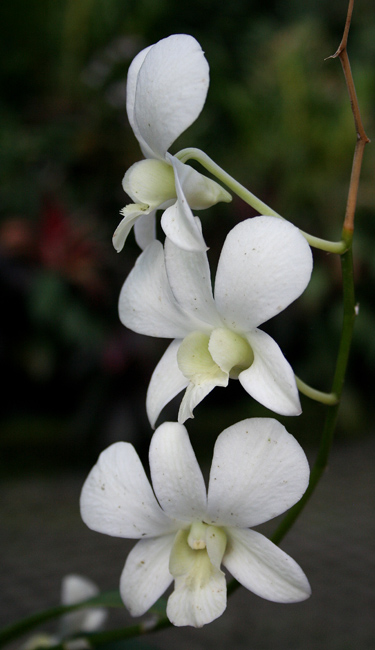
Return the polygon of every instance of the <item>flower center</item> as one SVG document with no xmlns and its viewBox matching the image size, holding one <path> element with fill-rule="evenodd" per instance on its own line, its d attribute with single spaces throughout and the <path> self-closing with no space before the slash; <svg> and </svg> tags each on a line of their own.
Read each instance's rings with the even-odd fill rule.
<svg viewBox="0 0 375 650">
<path fill-rule="evenodd" d="M 202 611 L 213 608 L 221 612 L 225 609 L 226 599 L 225 575 L 220 567 L 226 550 L 227 538 L 224 529 L 204 523 L 200 521 L 192 522 L 190 529 L 182 529 L 178 531 L 171 551 L 169 563 L 169 570 L 175 581 L 175 588 L 168 601 L 167 612 L 187 612 L 191 620 L 195 621 L 194 625 L 201 626 L 203 621 L 201 617 Z"/>
<path fill-rule="evenodd" d="M 178 350 L 177 357 L 178 365 L 183 375 L 196 385 L 200 385 L 208 381 L 214 381 L 218 385 L 227 386 L 228 376 L 237 379 L 241 372 L 251 366 L 255 357 L 251 347 L 245 338 L 226 328 L 217 328 L 212 331 L 210 336 L 202 332 L 191 332 L 182 342 Z"/>
<path fill-rule="evenodd" d="M 254 360 L 253 350 L 247 340 L 238 334 L 226 328 L 216 328 L 211 334 L 208 349 L 213 359 L 222 370 L 228 372 L 231 378 L 237 379 L 240 373 L 251 366 Z"/>
<path fill-rule="evenodd" d="M 207 524 L 200 522 L 194 522 L 191 526 L 187 541 L 189 545 L 193 550 L 197 550 L 206 548 L 206 534 Z"/>
<path fill-rule="evenodd" d="M 200 521 L 192 522 L 190 530 L 180 530 L 177 534 L 171 553 L 170 564 L 170 568 L 172 575 L 177 576 L 192 573 L 196 575 L 200 574 L 200 580 L 211 573 L 213 567 L 220 569 L 221 562 L 226 549 L 227 541 L 227 537 L 225 531 L 220 527 L 209 525 Z"/>
</svg>

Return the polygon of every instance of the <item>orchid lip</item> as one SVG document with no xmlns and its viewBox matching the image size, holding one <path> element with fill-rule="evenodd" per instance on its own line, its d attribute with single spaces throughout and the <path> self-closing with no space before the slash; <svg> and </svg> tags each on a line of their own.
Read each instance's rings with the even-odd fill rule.
<svg viewBox="0 0 375 650">
<path fill-rule="evenodd" d="M 203 332 L 195 331 L 185 337 L 180 346 L 177 355 L 178 366 L 185 377 L 195 385 L 201 385 L 207 381 L 217 380 L 218 385 L 226 385 L 228 377 L 237 379 L 240 373 L 251 366 L 254 360 L 254 354 L 250 345 L 246 339 L 238 334 L 226 328 L 217 328 L 212 331 L 210 336 Z"/>
</svg>

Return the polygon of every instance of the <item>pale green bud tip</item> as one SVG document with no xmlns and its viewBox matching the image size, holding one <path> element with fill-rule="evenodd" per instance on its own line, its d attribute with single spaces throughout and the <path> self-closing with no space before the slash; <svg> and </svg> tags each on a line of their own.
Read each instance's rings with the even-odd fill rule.
<svg viewBox="0 0 375 650">
<path fill-rule="evenodd" d="M 134 164 L 127 171 L 123 180 L 123 189 L 132 199 L 135 203 L 142 203 L 151 206 L 157 207 L 165 202 L 176 198 L 176 192 L 173 168 L 167 162 L 153 159 L 145 159 Z"/>
<path fill-rule="evenodd" d="M 190 174 L 190 178 L 187 177 L 184 187 L 184 191 L 189 204 L 192 209 L 204 209 L 213 206 L 220 202 L 231 202 L 232 198 L 231 194 L 215 181 L 203 175 L 195 173 L 194 175 Z"/>
</svg>

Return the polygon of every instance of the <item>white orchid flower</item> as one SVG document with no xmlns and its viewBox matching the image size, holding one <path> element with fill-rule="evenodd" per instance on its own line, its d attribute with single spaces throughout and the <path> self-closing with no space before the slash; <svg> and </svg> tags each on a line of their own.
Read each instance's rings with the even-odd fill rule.
<svg viewBox="0 0 375 650">
<path fill-rule="evenodd" d="M 136 163 L 126 172 L 123 182 L 124 190 L 134 202 L 122 210 L 123 218 L 113 236 L 113 243 L 116 250 L 121 250 L 131 229 L 135 224 L 135 237 L 142 249 L 155 237 L 155 213 L 157 209 L 165 209 L 161 222 L 164 232 L 179 246 L 188 250 L 206 250 L 201 232 L 190 209 L 201 209 L 209 207 L 220 201 L 231 201 L 231 195 L 217 183 L 184 164 L 168 152 L 171 145 L 197 118 L 204 106 L 209 84 L 209 67 L 199 43 L 191 36 L 179 33 L 164 39 L 140 52 L 129 67 L 127 82 L 127 111 L 130 124 L 146 159 Z"/>
<path fill-rule="evenodd" d="M 60 619 L 58 631 L 56 635 L 45 633 L 40 633 L 32 636 L 22 645 L 22 650 L 33 650 L 40 647 L 46 648 L 59 644 L 65 637 L 82 632 L 92 632 L 101 628 L 107 616 L 107 611 L 103 608 L 92 608 L 84 608 L 64 614 Z M 95 583 L 86 577 L 74 574 L 68 574 L 62 579 L 61 594 L 61 605 L 74 605 L 89 599 L 95 596 L 99 593 L 99 589 Z M 81 647 L 79 640 L 74 647 L 79 649 Z M 88 645 L 83 642 L 83 649 Z"/>
<path fill-rule="evenodd" d="M 167 237 L 164 250 L 160 242 L 155 241 L 142 253 L 122 288 L 119 301 L 120 319 L 127 327 L 142 334 L 175 339 L 167 349 L 152 376 L 148 390 L 146 404 L 149 420 L 153 427 L 163 407 L 182 390 L 187 388 L 180 407 L 178 418 L 180 424 L 193 415 L 193 410 L 215 386 L 227 386 L 230 377 L 237 378 L 248 393 L 266 407 L 282 415 L 297 415 L 302 412 L 293 371 L 275 341 L 257 327 L 284 309 L 303 292 L 309 281 L 312 268 L 312 257 L 310 247 L 297 228 L 288 222 L 277 218 L 260 216 L 241 222 L 228 234 L 221 253 L 215 281 L 215 299 L 212 293 L 209 267 L 206 253 L 192 253 L 178 249 Z"/>
<path fill-rule="evenodd" d="M 107 617 L 107 612 L 104 608 L 98 607 L 89 607 L 76 610 L 65 614 L 60 620 L 59 636 L 60 638 L 80 632 L 92 632 L 101 628 Z M 74 574 L 70 574 L 65 576 L 62 582 L 61 595 L 61 601 L 63 605 L 71 605 L 79 603 L 94 597 L 99 594 L 99 590 L 96 584 L 86 577 Z"/>
<path fill-rule="evenodd" d="M 249 529 L 281 514 L 300 499 L 308 486 L 309 469 L 306 457 L 300 445 L 278 421 L 268 418 L 253 418 L 237 423 L 221 433 L 216 441 L 209 482 L 208 493 L 185 427 L 177 423 L 164 423 L 155 432 L 151 442 L 149 455 L 152 489 L 137 453 L 130 443 L 117 442 L 104 451 L 85 482 L 81 496 L 81 514 L 85 523 L 93 530 L 114 536 L 140 540 L 129 554 L 120 579 L 120 592 L 125 605 L 133 616 L 143 615 L 175 580 L 174 590 L 168 600 L 167 616 L 174 625 L 200 627 L 220 616 L 226 608 L 226 583 L 221 564 L 245 587 L 259 596 L 272 601 L 286 603 L 301 601 L 309 597 L 310 587 L 306 576 L 294 560 L 261 534 Z"/>
</svg>

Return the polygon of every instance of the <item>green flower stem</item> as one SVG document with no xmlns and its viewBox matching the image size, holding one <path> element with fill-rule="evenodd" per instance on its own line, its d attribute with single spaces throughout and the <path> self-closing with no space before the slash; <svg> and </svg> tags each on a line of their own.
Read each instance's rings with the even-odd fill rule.
<svg viewBox="0 0 375 650">
<path fill-rule="evenodd" d="M 0 630 L 0 648 L 4 645 L 27 633 L 46 622 L 64 615 L 77 609 L 97 607 L 123 607 L 123 603 L 117 590 L 113 592 L 107 592 L 73 605 L 62 605 L 47 609 L 24 618 L 12 624 L 8 625 Z"/>
<path fill-rule="evenodd" d="M 228 187 L 243 200 L 262 215 L 283 218 L 283 217 L 262 201 L 253 194 L 226 172 L 201 150 L 194 148 L 186 148 L 177 153 L 176 157 L 184 163 L 190 159 L 196 160 L 206 169 Z M 333 242 L 316 237 L 300 230 L 301 234 L 305 237 L 309 244 L 314 247 L 327 252 L 342 254 L 347 250 L 347 244 L 345 240 L 337 242 Z"/>
<path fill-rule="evenodd" d="M 300 501 L 288 511 L 271 538 L 274 543 L 278 544 L 289 530 L 305 506 L 315 489 L 327 465 L 335 429 L 348 360 L 356 314 L 353 274 L 352 250 L 351 245 L 346 253 L 341 256 L 343 284 L 343 320 L 341 338 L 332 387 L 332 394 L 337 395 L 337 403 L 327 411 L 325 423 L 316 459 L 310 475 L 309 486 Z M 344 233 L 344 237 L 348 238 L 348 233 Z"/>
<path fill-rule="evenodd" d="M 315 389 L 311 387 L 300 379 L 299 377 L 295 376 L 297 387 L 300 392 L 305 395 L 316 401 L 320 402 L 327 405 L 336 405 L 338 401 L 338 396 L 334 393 L 326 393 Z"/>
<path fill-rule="evenodd" d="M 354 155 L 342 236 L 342 240 L 346 243 L 346 251 L 341 257 L 343 288 L 343 320 L 341 337 L 332 389 L 332 393 L 337 395 L 338 400 L 337 404 L 328 410 L 316 460 L 311 472 L 309 486 L 302 498 L 285 516 L 271 539 L 278 544 L 294 523 L 315 489 L 327 465 L 337 419 L 340 400 L 345 377 L 351 343 L 355 319 L 357 312 L 356 308 L 353 275 L 352 242 L 354 227 L 354 219 L 364 147 L 369 141 L 363 126 L 349 60 L 346 49 L 353 8 L 354 0 L 349 0 L 346 22 L 343 37 L 338 49 L 333 58 L 338 56 L 341 61 L 350 98 L 357 135 L 357 140 Z"/>
<path fill-rule="evenodd" d="M 333 439 L 348 360 L 356 314 L 356 309 L 354 289 L 352 251 L 352 233 L 344 230 L 342 240 L 347 242 L 349 248 L 341 257 L 343 285 L 343 319 L 341 336 L 335 371 L 332 387 L 331 396 L 336 398 L 328 410 L 316 459 L 310 474 L 309 486 L 300 501 L 287 512 L 271 538 L 275 544 L 279 544 L 296 520 L 314 492 L 327 465 Z M 228 596 L 236 590 L 240 585 L 235 579 L 228 584 Z"/>
<path fill-rule="evenodd" d="M 121 641 L 159 631 L 172 625 L 166 616 L 157 619 L 144 621 L 140 623 L 123 628 L 113 630 L 98 632 L 77 634 L 70 637 L 58 644 L 50 646 L 49 650 L 69 650 L 70 643 L 73 650 L 79 640 L 84 641 L 87 648 L 95 648 L 109 643 Z M 34 650 L 47 650 L 44 646 Z"/>
<path fill-rule="evenodd" d="M 264 203 L 226 172 L 209 157 L 209 156 L 199 149 L 195 148 L 186 148 L 177 153 L 176 157 L 185 163 L 188 159 L 193 159 L 200 163 L 207 170 L 227 186 L 242 199 L 260 213 L 267 216 L 273 216 L 281 218 L 283 217 Z"/>
<path fill-rule="evenodd" d="M 343 239 L 347 244 L 349 248 L 341 257 L 343 284 L 343 325 L 332 390 L 327 396 L 336 397 L 336 401 L 328 410 L 316 460 L 311 471 L 309 485 L 301 500 L 289 510 L 274 533 L 271 539 L 275 544 L 279 544 L 296 520 L 312 495 L 326 467 L 332 443 L 345 376 L 348 360 L 356 312 L 353 275 L 352 246 L 352 232 L 343 231 Z M 27 618 L 3 629 L 0 633 L 0 647 L 6 643 L 13 640 L 42 623 L 84 606 L 123 606 L 117 592 L 111 594 L 99 596 L 77 605 L 57 607 Z M 72 640 L 85 639 L 92 648 L 107 643 L 131 638 L 160 630 L 171 626 L 170 622 L 165 615 L 160 615 L 158 610 L 155 619 L 121 629 L 73 636 Z M 228 582 L 228 597 L 241 585 L 235 580 Z M 66 650 L 68 641 L 53 646 L 53 650 Z M 318 391 L 314 392 L 324 395 Z"/>
</svg>

